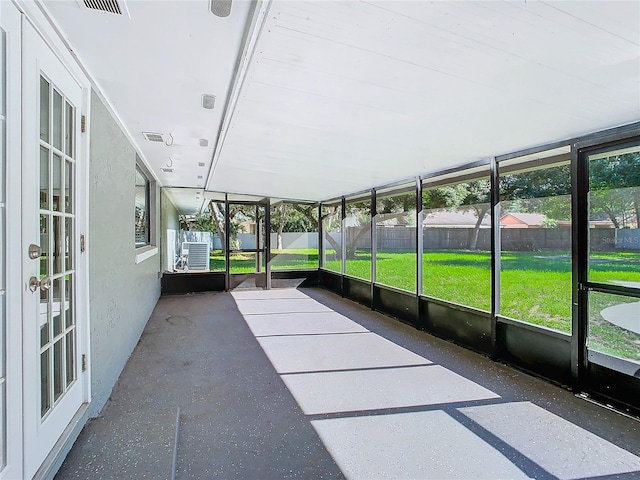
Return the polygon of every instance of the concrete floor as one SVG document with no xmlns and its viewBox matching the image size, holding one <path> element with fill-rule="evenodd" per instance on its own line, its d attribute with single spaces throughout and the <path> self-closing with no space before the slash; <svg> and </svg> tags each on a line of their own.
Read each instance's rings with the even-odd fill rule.
<svg viewBox="0 0 640 480">
<path fill-rule="evenodd" d="M 436 338 L 321 289 L 284 289 L 177 296 L 161 298 L 103 413 L 87 425 L 55 478 L 60 479 L 209 479 L 351 478 L 450 479 L 510 478 L 569 479 L 640 478 L 640 422 L 576 397 L 566 390 Z"/>
</svg>

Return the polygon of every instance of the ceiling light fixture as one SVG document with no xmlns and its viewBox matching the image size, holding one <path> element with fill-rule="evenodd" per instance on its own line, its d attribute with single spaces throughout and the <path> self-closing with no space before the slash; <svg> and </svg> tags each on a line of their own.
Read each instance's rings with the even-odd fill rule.
<svg viewBox="0 0 640 480">
<path fill-rule="evenodd" d="M 202 107 L 206 109 L 213 109 L 215 104 L 215 96 L 210 94 L 203 94 L 201 99 Z"/>
<path fill-rule="evenodd" d="M 231 11 L 232 4 L 232 0 L 210 0 L 209 5 L 210 12 L 215 16 L 224 18 L 229 16 Z"/>
</svg>

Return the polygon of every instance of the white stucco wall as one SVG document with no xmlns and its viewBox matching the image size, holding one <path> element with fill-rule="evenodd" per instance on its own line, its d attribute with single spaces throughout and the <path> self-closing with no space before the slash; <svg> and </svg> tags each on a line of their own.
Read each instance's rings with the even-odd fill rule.
<svg viewBox="0 0 640 480">
<path fill-rule="evenodd" d="M 173 271 L 176 254 L 176 249 L 179 245 L 179 238 L 180 228 L 178 211 L 165 192 L 161 189 L 161 198 L 160 202 L 161 214 L 161 227 L 162 236 L 160 252 L 161 251 L 162 271 Z"/>
<path fill-rule="evenodd" d="M 96 94 L 92 92 L 90 126 L 91 142 L 90 146 L 89 225 L 89 259 L 91 347 L 90 362 L 92 381 L 92 401 L 90 409 L 90 416 L 96 416 L 105 404 L 124 366 L 135 346 L 160 295 L 160 253 L 139 263 L 135 264 L 134 227 L 134 209 L 136 152 Z M 159 230 L 159 206 L 160 192 L 156 187 L 155 204 L 155 226 Z M 160 241 L 161 236 L 158 230 L 155 237 Z"/>
</svg>

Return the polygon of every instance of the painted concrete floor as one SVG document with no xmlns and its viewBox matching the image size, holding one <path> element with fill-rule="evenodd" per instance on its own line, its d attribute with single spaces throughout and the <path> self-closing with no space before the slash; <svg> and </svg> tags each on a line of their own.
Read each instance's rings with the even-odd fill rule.
<svg viewBox="0 0 640 480">
<path fill-rule="evenodd" d="M 165 297 L 161 298 L 103 413 L 87 425 L 55 478 L 60 479 L 279 479 L 284 478 L 415 479 L 623 479 L 640 478 L 640 422 L 585 401 L 563 389 L 416 330 L 393 319 L 320 289 L 284 289 Z"/>
</svg>

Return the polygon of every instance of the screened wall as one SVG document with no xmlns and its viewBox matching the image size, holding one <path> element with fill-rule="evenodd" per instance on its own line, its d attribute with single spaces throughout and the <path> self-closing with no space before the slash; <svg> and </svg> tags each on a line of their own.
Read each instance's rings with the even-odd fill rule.
<svg viewBox="0 0 640 480">
<path fill-rule="evenodd" d="M 350 196 L 321 205 L 324 245 L 320 284 L 421 328 L 591 394 L 621 401 L 624 406 L 634 405 L 640 393 L 640 176 L 640 128 L 636 125 L 491 159 L 423 177 L 418 181 L 373 188 L 369 193 Z"/>
</svg>

